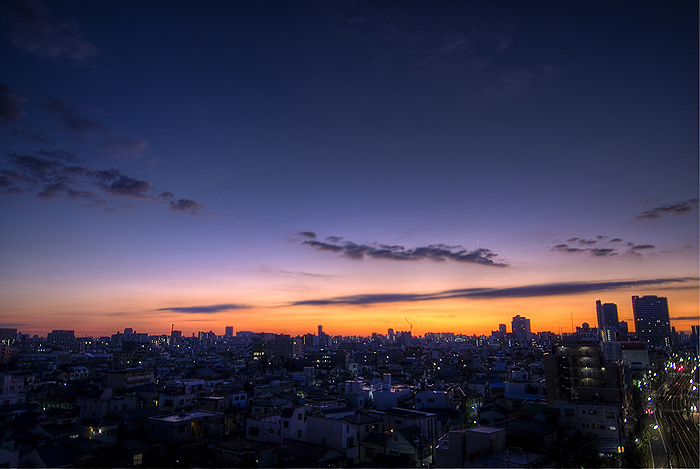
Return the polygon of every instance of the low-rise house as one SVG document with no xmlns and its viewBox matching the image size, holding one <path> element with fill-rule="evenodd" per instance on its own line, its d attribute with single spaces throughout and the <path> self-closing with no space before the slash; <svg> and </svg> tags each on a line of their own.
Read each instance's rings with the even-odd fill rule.
<svg viewBox="0 0 700 469">
<path fill-rule="evenodd" d="M 359 426 L 342 419 L 336 419 L 319 416 L 309 416 L 308 421 L 308 433 L 307 442 L 331 448 L 342 453 L 346 459 L 356 462 L 359 460 Z"/>
<path fill-rule="evenodd" d="M 427 437 L 419 427 L 415 425 L 391 431 L 391 436 L 385 444 L 385 454 L 398 458 L 407 459 L 410 466 L 417 467 L 421 467 L 432 464 L 432 447 Z"/>
<path fill-rule="evenodd" d="M 109 413 L 105 416 L 105 420 L 111 421 L 118 424 L 118 436 L 119 440 L 123 440 L 135 438 L 145 438 L 146 434 L 145 429 L 145 425 L 150 417 L 163 415 L 163 412 L 156 408 L 145 408 L 143 409 L 122 410 Z"/>
<path fill-rule="evenodd" d="M 506 429 L 484 426 L 480 426 L 462 430 L 450 431 L 447 435 L 443 436 L 435 452 L 435 466 L 440 467 L 472 467 L 477 458 L 493 455 L 506 449 Z"/>
<path fill-rule="evenodd" d="M 278 443 L 254 441 L 249 439 L 233 437 L 218 441 L 209 446 L 213 460 L 218 465 L 224 467 L 273 467 L 278 463 L 277 455 L 279 447 Z"/>
</svg>

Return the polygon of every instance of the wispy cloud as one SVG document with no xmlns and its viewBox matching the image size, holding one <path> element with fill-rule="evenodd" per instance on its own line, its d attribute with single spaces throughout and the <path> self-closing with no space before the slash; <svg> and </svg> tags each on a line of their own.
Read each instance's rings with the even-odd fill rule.
<svg viewBox="0 0 700 469">
<path fill-rule="evenodd" d="M 624 243 L 623 238 L 614 238 L 610 239 L 608 236 L 599 235 L 595 239 L 591 238 L 589 239 L 576 236 L 567 239 L 567 243 L 561 243 L 556 245 L 551 248 L 552 251 L 556 251 L 575 254 L 580 253 L 584 253 L 594 257 L 613 257 L 621 255 L 640 255 L 640 251 L 649 251 L 655 249 L 656 246 L 651 244 L 636 244 L 632 242 L 626 242 L 627 249 L 621 249 L 618 243 Z M 599 244 L 603 244 L 602 248 Z"/>
<path fill-rule="evenodd" d="M 77 61 L 83 61 L 94 57 L 98 52 L 98 48 L 84 38 L 75 20 L 69 18 L 58 21 L 53 20 L 46 4 L 37 0 L 21 0 L 14 3 L 13 7 L 9 8 L 10 36 L 13 44 L 17 47 L 41 57 L 60 58 L 65 58 Z"/>
<path fill-rule="evenodd" d="M 0 127 L 8 125 L 17 121 L 25 115 L 25 112 L 20 107 L 26 100 L 26 99 L 16 94 L 12 88 L 6 84 L 0 83 Z"/>
<path fill-rule="evenodd" d="M 653 209 L 645 211 L 642 215 L 637 216 L 637 220 L 650 220 L 659 218 L 666 214 L 679 215 L 685 215 L 690 213 L 698 207 L 699 200 L 696 197 L 685 201 L 653 208 Z"/>
<path fill-rule="evenodd" d="M 696 316 L 678 316 L 676 317 L 672 317 L 669 319 L 674 320 L 693 320 L 698 321 L 700 317 Z"/>
<path fill-rule="evenodd" d="M 316 233 L 309 231 L 305 231 L 298 234 L 306 239 L 301 244 L 310 246 L 318 250 L 340 253 L 349 259 L 362 260 L 366 256 L 371 258 L 398 261 L 416 261 L 426 259 L 439 262 L 450 261 L 498 267 L 505 267 L 509 264 L 496 262 L 494 258 L 498 255 L 488 249 L 480 248 L 471 251 L 459 246 L 450 246 L 443 244 L 436 244 L 422 247 L 408 248 L 398 245 L 375 244 L 371 245 L 354 243 L 349 241 L 344 241 L 338 237 L 329 237 L 322 241 L 316 240 Z"/>
<path fill-rule="evenodd" d="M 180 211 L 192 214 L 197 214 L 202 208 L 203 210 L 204 205 L 189 199 L 185 199 L 181 198 L 174 201 L 174 195 L 168 191 L 161 193 L 158 197 L 160 200 L 165 201 L 168 205 L 170 210 L 176 212 Z"/>
<path fill-rule="evenodd" d="M 115 158 L 121 159 L 138 157 L 141 152 L 147 147 L 148 143 L 144 140 L 119 137 L 107 137 L 99 145 L 97 149 L 97 156 Z"/>
<path fill-rule="evenodd" d="M 79 135 L 88 136 L 107 130 L 101 123 L 90 119 L 80 114 L 75 107 L 63 100 L 59 99 L 52 99 L 44 108 L 51 112 L 57 116 L 64 126 L 63 130 L 72 132 Z"/>
<path fill-rule="evenodd" d="M 495 19 L 484 22 L 484 15 L 490 15 L 483 9 L 476 15 L 469 14 L 465 9 L 431 16 L 431 21 L 441 24 L 440 30 L 427 30 L 414 21 L 405 21 L 408 17 L 393 14 L 380 5 L 373 5 L 362 14 L 350 17 L 337 14 L 332 7 L 327 7 L 327 17 L 333 24 L 333 30 L 345 36 L 372 57 L 372 70 L 365 70 L 362 78 L 386 74 L 390 65 L 392 73 L 400 66 L 403 80 L 429 81 L 444 91 L 451 92 L 455 98 L 471 101 L 498 99 L 526 94 L 536 87 L 554 81 L 560 70 L 555 65 L 547 63 L 520 65 L 508 65 L 507 54 L 514 44 L 514 38 L 508 26 Z"/>
<path fill-rule="evenodd" d="M 75 154 L 62 150 L 40 150 L 31 154 L 8 153 L 7 159 L 9 167 L 0 167 L 0 194 L 36 193 L 38 198 L 46 200 L 63 198 L 69 200 L 81 200 L 86 203 L 80 207 L 103 207 L 115 212 L 115 207 L 104 207 L 108 204 L 96 193 L 88 189 L 98 187 L 105 194 L 121 198 L 130 198 L 159 203 L 164 201 L 163 194 L 169 195 L 165 201 L 171 211 L 196 214 L 205 206 L 190 199 L 174 199 L 173 193 L 165 192 L 158 198 L 149 194 L 153 183 L 125 175 L 117 168 L 96 170 L 84 165 L 81 159 Z"/>
<path fill-rule="evenodd" d="M 411 293 L 363 294 L 331 298 L 327 299 L 305 300 L 292 303 L 292 306 L 362 305 L 443 300 L 448 299 L 490 299 L 540 297 L 570 295 L 606 291 L 673 284 L 683 284 L 696 283 L 698 278 L 668 278 L 666 279 L 654 279 L 623 281 L 597 282 L 579 282 L 555 283 L 504 288 L 469 288 L 428 293 Z M 695 288 L 690 285 L 686 288 Z"/>
<path fill-rule="evenodd" d="M 170 307 L 158 309 L 155 311 L 168 311 L 184 313 L 199 314 L 209 314 L 234 310 L 243 309 L 249 309 L 250 306 L 242 304 L 219 304 L 217 305 L 200 306 L 180 307 Z"/>
</svg>

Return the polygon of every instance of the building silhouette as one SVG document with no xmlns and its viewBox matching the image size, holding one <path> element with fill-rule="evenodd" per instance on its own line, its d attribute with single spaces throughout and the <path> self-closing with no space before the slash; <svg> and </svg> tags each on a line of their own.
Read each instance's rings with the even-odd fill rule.
<svg viewBox="0 0 700 469">
<path fill-rule="evenodd" d="M 618 308 L 616 303 L 603 303 L 599 300 L 596 301 L 596 306 L 598 325 L 598 329 L 617 329 L 619 324 L 618 315 Z"/>
<path fill-rule="evenodd" d="M 616 303 L 603 303 L 599 300 L 596 300 L 596 308 L 598 329 L 604 341 L 608 341 L 615 340 L 616 333 L 620 331 L 620 327 L 618 317 L 618 308 Z"/>
<path fill-rule="evenodd" d="M 512 318 L 512 333 L 515 338 L 523 340 L 528 340 L 531 336 L 530 320 L 526 318 L 519 315 Z"/>
<path fill-rule="evenodd" d="M 634 295 L 632 299 L 633 312 L 635 323 L 636 334 L 640 340 L 647 342 L 648 346 L 659 349 L 667 348 L 670 344 L 671 331 L 668 304 L 667 298 L 650 295 L 641 297 Z"/>
</svg>

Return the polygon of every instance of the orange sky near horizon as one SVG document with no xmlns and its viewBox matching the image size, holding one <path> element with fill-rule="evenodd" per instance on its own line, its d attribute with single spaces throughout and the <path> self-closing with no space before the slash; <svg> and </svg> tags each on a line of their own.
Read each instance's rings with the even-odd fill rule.
<svg viewBox="0 0 700 469">
<path fill-rule="evenodd" d="M 419 336 L 429 332 L 451 332 L 469 335 L 488 335 L 501 324 L 505 324 L 510 332 L 512 317 L 519 314 L 530 319 L 532 331 L 571 332 L 572 316 L 575 327 L 587 321 L 592 327 L 596 326 L 595 300 L 600 299 L 604 302 L 618 304 L 619 319 L 628 322 L 630 331 L 634 330 L 631 296 L 648 294 L 669 297 L 670 318 L 698 318 L 697 290 L 693 288 L 679 289 L 634 289 L 561 296 L 489 299 L 453 299 L 365 305 L 288 306 L 256 307 L 211 313 L 189 313 L 136 309 L 138 301 L 131 303 L 132 311 L 109 309 L 89 315 L 76 315 L 75 311 L 63 306 L 60 311 L 37 315 L 43 318 L 41 324 L 30 324 L 17 328 L 20 332 L 45 336 L 51 329 L 74 329 L 77 336 L 107 336 L 129 327 L 138 332 L 146 332 L 152 335 L 168 334 L 172 324 L 186 336 L 202 331 L 212 331 L 222 336 L 226 326 L 233 326 L 234 334 L 239 331 L 268 332 L 296 335 L 316 333 L 318 325 L 322 325 L 326 334 L 346 336 L 368 336 L 375 332 L 385 335 L 389 328 L 399 331 L 410 329 L 406 319 L 412 322 L 414 335 Z M 698 319 L 672 319 L 671 323 L 679 331 L 689 331 L 692 324 L 698 325 Z M 152 305 L 163 305 L 162 301 L 152 300 Z M 85 307 L 76 303 L 73 307 Z"/>
</svg>

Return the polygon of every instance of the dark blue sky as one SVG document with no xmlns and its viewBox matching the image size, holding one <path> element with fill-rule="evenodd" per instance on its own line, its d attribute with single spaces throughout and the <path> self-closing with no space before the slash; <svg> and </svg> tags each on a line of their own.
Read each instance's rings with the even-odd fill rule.
<svg viewBox="0 0 700 469">
<path fill-rule="evenodd" d="M 292 304 L 350 295 L 383 294 L 410 295 L 464 288 L 508 288 L 557 282 L 629 282 L 697 276 L 698 118 L 698 6 L 693 2 L 266 2 L 8 1 L 3 3 L 2 70 L 0 183 L 3 296 L 10 300 L 0 320 L 12 324 L 20 314 L 64 318 L 99 310 L 91 332 L 160 309 L 230 304 L 251 306 L 236 309 L 236 319 L 253 325 L 255 313 Z M 461 302 L 441 303 L 441 309 L 487 311 L 506 316 L 521 305 Z M 447 245 L 452 257 L 403 259 L 415 249 Z M 681 290 L 682 317 L 697 313 L 697 294 Z M 575 297 L 570 308 L 593 317 L 592 297 Z M 367 247 L 360 258 L 348 255 L 347 243 Z M 313 231 L 324 245 L 304 243 L 303 231 Z M 392 321 L 406 313 L 377 309 Z M 87 280 L 94 287 L 89 295 L 80 287 Z M 623 302 L 640 290 L 620 292 Z M 38 319 L 27 319 L 26 326 L 37 330 Z M 468 319 L 454 327 L 469 328 Z"/>
</svg>

